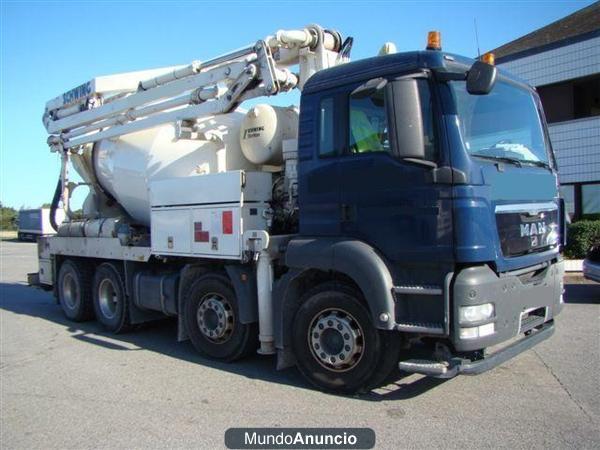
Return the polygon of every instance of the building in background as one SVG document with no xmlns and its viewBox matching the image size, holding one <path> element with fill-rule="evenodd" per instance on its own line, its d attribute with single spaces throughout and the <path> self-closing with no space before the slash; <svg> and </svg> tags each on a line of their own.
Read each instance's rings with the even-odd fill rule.
<svg viewBox="0 0 600 450">
<path fill-rule="evenodd" d="M 497 65 L 523 78 L 536 88 L 540 96 L 549 126 L 550 138 L 557 157 L 562 193 L 572 218 L 576 219 L 590 215 L 600 215 L 600 1 L 494 50 Z"/>
</svg>

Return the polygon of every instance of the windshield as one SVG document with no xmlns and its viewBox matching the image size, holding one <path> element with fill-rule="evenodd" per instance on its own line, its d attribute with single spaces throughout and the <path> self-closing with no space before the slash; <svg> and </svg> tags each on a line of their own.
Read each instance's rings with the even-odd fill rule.
<svg viewBox="0 0 600 450">
<path fill-rule="evenodd" d="M 539 113 L 532 95 L 526 90 L 504 82 L 498 82 L 488 95 L 471 95 L 467 91 L 465 82 L 451 82 L 461 131 L 465 146 L 469 154 L 480 157 L 497 159 L 504 158 L 523 162 L 548 163 L 548 155 Z"/>
</svg>

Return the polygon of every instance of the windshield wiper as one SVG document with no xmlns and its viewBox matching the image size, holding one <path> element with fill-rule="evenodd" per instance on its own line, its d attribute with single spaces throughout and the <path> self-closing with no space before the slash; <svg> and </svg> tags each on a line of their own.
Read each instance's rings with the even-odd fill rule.
<svg viewBox="0 0 600 450">
<path fill-rule="evenodd" d="M 551 166 L 547 163 L 542 161 L 537 160 L 525 160 L 516 158 L 512 158 L 503 156 L 494 156 L 488 155 L 474 154 L 471 156 L 475 156 L 480 158 L 500 161 L 510 163 L 520 167 L 524 164 L 528 164 L 533 165 L 551 170 Z"/>
<path fill-rule="evenodd" d="M 477 155 L 476 153 L 471 155 L 480 158 L 498 161 L 504 162 L 516 165 L 518 167 L 522 167 L 522 160 L 515 158 L 514 158 L 499 156 L 484 155 L 478 154 Z"/>
</svg>

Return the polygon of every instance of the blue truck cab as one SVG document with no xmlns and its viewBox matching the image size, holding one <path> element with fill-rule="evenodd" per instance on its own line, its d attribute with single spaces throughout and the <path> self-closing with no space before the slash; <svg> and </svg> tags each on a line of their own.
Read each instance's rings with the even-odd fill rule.
<svg viewBox="0 0 600 450">
<path fill-rule="evenodd" d="M 560 252 L 564 239 L 564 208 L 558 195 L 557 170 L 541 105 L 535 90 L 520 79 L 492 66 L 485 74 L 478 72 L 484 63 L 436 50 L 428 50 L 373 57 L 319 72 L 309 79 L 302 93 L 298 149 L 299 236 L 289 242 L 284 258 L 289 271 L 275 284 L 281 299 L 277 337 L 280 349 L 291 345 L 301 372 L 320 388 L 351 391 L 389 373 L 391 367 L 441 378 L 479 373 L 499 364 L 549 337 L 554 332 L 554 319 L 563 307 L 563 265 Z M 489 90 L 477 90 L 477 78 L 488 76 Z M 373 330 L 360 320 L 366 312 Z M 493 352 L 486 350 L 494 345 L 502 348 Z"/>
</svg>

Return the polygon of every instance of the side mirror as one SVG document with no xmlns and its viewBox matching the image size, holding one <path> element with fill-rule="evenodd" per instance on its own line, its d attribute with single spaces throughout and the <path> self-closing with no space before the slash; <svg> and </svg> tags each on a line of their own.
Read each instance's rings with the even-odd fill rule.
<svg viewBox="0 0 600 450">
<path fill-rule="evenodd" d="M 386 102 L 389 106 L 389 111 L 390 121 L 389 126 L 391 135 L 395 136 L 396 147 L 395 152 L 401 159 L 416 160 L 424 160 L 425 156 L 425 150 L 422 111 L 417 80 L 412 78 L 407 78 L 394 81 L 387 86 L 386 97 Z"/>
<path fill-rule="evenodd" d="M 466 85 L 468 93 L 474 95 L 486 95 L 490 93 L 496 82 L 498 69 L 494 66 L 480 61 L 476 61 L 469 70 L 467 74 Z"/>
</svg>

